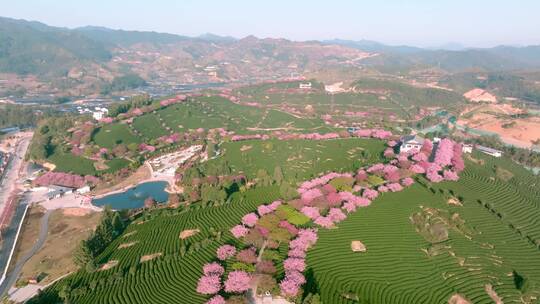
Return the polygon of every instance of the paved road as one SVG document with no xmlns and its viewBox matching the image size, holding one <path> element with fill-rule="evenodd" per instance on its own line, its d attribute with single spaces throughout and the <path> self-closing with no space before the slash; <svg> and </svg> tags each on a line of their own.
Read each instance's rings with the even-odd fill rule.
<svg viewBox="0 0 540 304">
<path fill-rule="evenodd" d="M 0 181 L 0 213 L 5 208 L 9 197 L 12 195 L 16 188 L 21 186 L 23 180 L 19 178 L 19 173 L 23 168 L 25 164 L 24 159 L 25 155 L 30 143 L 31 137 L 32 136 L 28 136 L 21 139 L 18 143 L 13 154 L 10 159 L 8 166 L 5 171 Z"/>
<path fill-rule="evenodd" d="M 8 273 L 6 278 L 2 285 L 0 285 L 0 297 L 4 295 L 8 291 L 10 287 L 14 285 L 25 263 L 36 253 L 40 250 L 44 243 L 48 234 L 48 224 L 50 215 L 52 212 L 52 210 L 48 210 L 41 219 L 40 224 L 40 230 L 37 242 L 34 245 L 28 252 L 17 261 L 17 263 L 10 273 Z"/>
</svg>

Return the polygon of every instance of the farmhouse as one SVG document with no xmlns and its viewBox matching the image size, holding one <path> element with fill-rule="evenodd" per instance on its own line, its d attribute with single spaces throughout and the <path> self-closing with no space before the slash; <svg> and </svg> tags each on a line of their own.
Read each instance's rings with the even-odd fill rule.
<svg viewBox="0 0 540 304">
<path fill-rule="evenodd" d="M 503 153 L 502 151 L 498 150 L 492 148 L 479 145 L 477 145 L 477 149 L 481 152 L 495 157 L 501 157 Z"/>
<path fill-rule="evenodd" d="M 66 194 L 70 194 L 73 192 L 73 188 L 58 186 L 49 186 L 48 188 L 48 192 L 46 195 L 48 199 L 49 200 L 62 197 L 62 196 Z"/>
<path fill-rule="evenodd" d="M 406 135 L 408 136 L 403 136 L 401 139 L 400 152 L 419 151 L 422 147 L 424 143 L 424 138 L 421 137 L 417 135 Z"/>
<path fill-rule="evenodd" d="M 90 192 L 90 186 L 86 185 L 87 186 L 84 186 L 80 188 L 79 188 L 75 191 L 80 194 L 84 194 Z"/>
<path fill-rule="evenodd" d="M 469 144 L 463 144 L 462 147 L 462 152 L 465 153 L 472 153 L 473 147 L 473 145 Z"/>
</svg>

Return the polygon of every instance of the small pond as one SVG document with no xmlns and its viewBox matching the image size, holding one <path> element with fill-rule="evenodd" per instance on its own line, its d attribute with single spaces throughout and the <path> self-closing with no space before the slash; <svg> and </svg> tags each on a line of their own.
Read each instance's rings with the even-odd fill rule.
<svg viewBox="0 0 540 304">
<path fill-rule="evenodd" d="M 158 181 L 154 182 L 149 182 L 140 184 L 123 192 L 108 195 L 101 198 L 95 199 L 92 200 L 92 204 L 96 206 L 102 206 L 109 205 L 115 210 L 139 208 L 143 207 L 145 199 L 152 197 L 156 202 L 161 203 L 166 202 L 168 198 L 168 193 L 164 190 L 167 186 L 167 182 L 163 181 Z"/>
</svg>

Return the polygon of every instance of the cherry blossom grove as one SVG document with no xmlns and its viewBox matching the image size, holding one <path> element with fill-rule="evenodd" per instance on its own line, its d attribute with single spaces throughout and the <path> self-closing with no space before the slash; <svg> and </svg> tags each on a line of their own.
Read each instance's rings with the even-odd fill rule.
<svg viewBox="0 0 540 304">
<path fill-rule="evenodd" d="M 459 174 L 464 168 L 460 145 L 449 139 L 444 139 L 434 145 L 429 142 L 420 151 L 413 154 L 403 154 L 393 155 L 389 164 L 378 163 L 358 170 L 356 174 L 331 172 L 301 183 L 298 188 L 299 198 L 288 202 L 277 201 L 259 206 L 256 211 L 245 214 L 241 219 L 239 224 L 230 229 L 230 233 L 237 241 L 233 244 L 224 244 L 217 249 L 216 256 L 218 261 L 204 265 L 201 277 L 197 286 L 197 292 L 207 295 L 216 295 L 208 300 L 209 304 L 222 303 L 229 294 L 237 294 L 245 292 L 257 284 L 256 276 L 276 273 L 276 264 L 271 260 L 265 260 L 263 253 L 266 248 L 278 248 L 284 241 L 288 246 L 287 257 L 282 261 L 283 269 L 283 278 L 278 285 L 282 296 L 292 300 L 299 295 L 306 280 L 304 273 L 307 267 L 306 260 L 307 251 L 316 244 L 318 238 L 317 234 L 319 229 L 331 229 L 361 208 L 367 207 L 379 196 L 387 192 L 398 192 L 415 184 L 415 175 L 422 174 L 431 182 L 452 181 L 459 179 Z M 345 178 L 353 184 L 350 191 L 336 190 L 332 181 Z M 381 130 L 357 131 L 358 136 L 374 136 L 388 138 L 392 134 Z M 302 215 L 306 220 L 306 224 L 296 224 L 292 219 L 297 219 Z M 393 147 L 398 143 L 390 140 L 388 146 Z M 237 266 L 232 269 L 225 269 L 232 263 Z M 369 183 L 374 177 L 377 183 Z"/>
</svg>

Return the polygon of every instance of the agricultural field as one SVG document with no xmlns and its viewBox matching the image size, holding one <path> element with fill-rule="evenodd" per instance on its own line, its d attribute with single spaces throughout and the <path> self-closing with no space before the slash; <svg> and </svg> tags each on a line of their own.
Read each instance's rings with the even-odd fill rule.
<svg viewBox="0 0 540 304">
<path fill-rule="evenodd" d="M 484 162 L 482 166 L 469 161 L 460 181 L 442 183 L 433 188 L 434 193 L 428 188 L 418 184 L 400 193 L 385 194 L 369 207 L 351 216 L 334 230 L 320 231 L 320 238 L 315 248 L 308 253 L 308 265 L 313 276 L 311 284 L 317 287 L 324 303 L 444 303 L 457 292 L 474 303 L 494 303 L 485 286 L 491 285 L 496 294 L 506 302 L 532 301 L 540 295 L 540 259 L 537 240 L 540 227 L 535 223 L 540 211 L 538 188 L 539 180 L 507 160 L 500 160 L 474 155 Z M 448 230 L 448 239 L 432 243 L 427 241 L 422 234 L 416 231 L 411 219 L 414 213 L 431 213 L 434 220 L 444 223 Z M 360 254 L 350 251 L 352 240 L 361 240 L 365 245 L 368 252 Z M 500 180 L 493 166 L 509 171 L 513 175 L 507 182 Z M 460 197 L 458 205 L 449 203 L 449 199 Z"/>
<path fill-rule="evenodd" d="M 144 138 L 149 139 L 157 138 L 161 136 L 168 135 L 169 133 L 163 127 L 161 123 L 158 118 L 158 116 L 152 113 L 148 113 L 140 117 L 137 117 L 133 120 L 132 127 L 141 134 Z"/>
<path fill-rule="evenodd" d="M 93 137 L 93 140 L 98 146 L 110 149 L 119 144 L 123 144 L 128 145 L 133 143 L 138 145 L 141 141 L 141 139 L 134 135 L 126 124 L 112 124 L 108 125 L 105 125 L 99 129 Z"/>
<path fill-rule="evenodd" d="M 75 303 L 175 303 L 181 298 L 186 303 L 204 303 L 205 297 L 195 292 L 202 265 L 212 259 L 218 246 L 228 242 L 234 242 L 234 239 L 228 230 L 246 213 L 255 210 L 258 205 L 270 202 L 279 198 L 279 191 L 275 186 L 253 189 L 243 194 L 237 193 L 224 205 L 200 208 L 196 206 L 183 210 L 158 210 L 140 219 L 128 226 L 124 233 L 111 243 L 98 259 L 101 265 L 116 265 L 107 270 L 101 270 L 91 273 L 82 270 L 57 283 L 46 290 L 41 299 L 34 299 L 29 303 L 50 303 L 58 300 L 57 292 L 68 286 Z M 183 230 L 201 230 L 192 236 L 185 239 L 178 237 Z"/>
<path fill-rule="evenodd" d="M 244 174 L 250 179 L 256 177 L 258 169 L 264 169 L 271 175 L 277 166 L 281 167 L 285 179 L 293 181 L 301 181 L 325 172 L 333 170 L 337 171 L 350 172 L 361 166 L 382 160 L 382 153 L 385 147 L 382 141 L 370 139 L 351 138 L 343 139 L 318 141 L 302 140 L 290 140 L 286 141 L 274 140 L 261 141 L 257 140 L 223 143 L 220 148 L 222 155 L 208 162 L 203 166 L 202 171 L 207 171 L 207 167 L 218 166 L 225 161 L 236 174 Z"/>
<path fill-rule="evenodd" d="M 415 185 L 399 193 L 384 193 L 370 205 L 353 214 L 334 229 L 320 229 L 318 242 L 308 253 L 305 292 L 317 292 L 325 303 L 443 303 L 456 293 L 476 303 L 492 303 L 494 297 L 500 297 L 506 302 L 516 302 L 522 298 L 531 303 L 540 295 L 540 261 L 537 241 L 540 229 L 535 223 L 540 214 L 538 185 L 540 180 L 507 159 L 496 159 L 475 153 L 467 159 L 467 167 L 459 181 L 430 184 L 421 176 Z M 228 202 L 160 210 L 145 213 L 135 221 L 98 256 L 97 261 L 103 269 L 90 273 L 82 270 L 58 282 L 30 303 L 48 303 L 56 299 L 59 291 L 70 294 L 70 299 L 79 303 L 170 303 L 182 298 L 187 303 L 204 303 L 208 298 L 195 292 L 202 265 L 215 260 L 215 251 L 221 244 L 237 244 L 229 231 L 245 213 L 254 211 L 260 204 L 272 202 L 280 197 L 278 186 L 268 186 L 234 193 Z M 361 166 L 379 161 L 382 142 L 356 139 L 321 141 L 249 141 L 226 143 L 221 146 L 223 155 L 209 162 L 227 161 L 235 171 L 251 175 L 261 168 L 271 171 L 274 166 L 299 153 L 304 157 L 282 167 L 285 176 L 293 180 L 304 179 L 325 171 L 351 171 L 355 158 Z M 351 242 L 355 240 L 361 241 L 367 248 L 365 253 L 351 252 Z M 348 153 L 352 147 L 363 147 L 370 155 L 362 155 L 361 149 Z M 287 245 L 278 247 L 279 254 L 286 255 Z M 324 154 L 334 159 L 325 164 Z M 283 265 L 277 264 L 278 273 L 283 273 Z M 301 173 L 292 177 L 291 172 Z"/>
<path fill-rule="evenodd" d="M 74 155 L 70 153 L 64 153 L 55 149 L 54 153 L 48 157 L 47 161 L 52 162 L 56 166 L 55 170 L 61 172 L 66 172 L 81 175 L 96 175 L 96 170 L 91 160 L 83 157 Z"/>
<path fill-rule="evenodd" d="M 241 101 L 248 102 L 256 102 L 266 107 L 284 110 L 302 115 L 331 115 L 331 122 L 343 125 L 358 123 L 376 125 L 386 125 L 390 126 L 398 124 L 406 125 L 408 121 L 417 121 L 428 113 L 437 109 L 444 108 L 457 113 L 459 108 L 465 101 L 461 95 L 452 91 L 435 88 L 421 88 L 397 81 L 368 79 L 362 79 L 352 83 L 348 90 L 333 94 L 327 94 L 320 84 L 312 80 L 313 89 L 303 91 L 298 89 L 298 82 L 256 85 L 234 91 Z"/>
<path fill-rule="evenodd" d="M 278 129 L 288 129 L 300 132 L 329 131 L 324 125 L 323 121 L 319 119 L 299 118 L 286 113 L 275 111 L 262 109 L 257 107 L 238 105 L 222 97 L 213 96 L 211 97 L 200 97 L 186 103 L 177 104 L 155 112 L 159 121 L 164 124 L 172 130 L 185 132 L 190 129 L 205 128 L 205 129 L 218 128 L 224 128 L 229 131 L 233 131 L 239 134 L 253 133 L 263 128 Z"/>
</svg>

